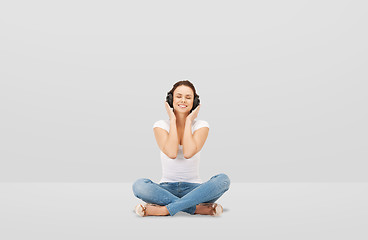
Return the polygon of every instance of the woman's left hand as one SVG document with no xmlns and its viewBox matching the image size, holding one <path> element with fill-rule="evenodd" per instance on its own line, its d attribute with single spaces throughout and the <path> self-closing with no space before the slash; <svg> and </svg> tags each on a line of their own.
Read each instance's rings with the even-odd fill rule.
<svg viewBox="0 0 368 240">
<path fill-rule="evenodd" d="M 198 114 L 201 104 L 199 104 L 186 118 L 187 120 L 194 121 L 195 118 L 197 118 Z"/>
</svg>

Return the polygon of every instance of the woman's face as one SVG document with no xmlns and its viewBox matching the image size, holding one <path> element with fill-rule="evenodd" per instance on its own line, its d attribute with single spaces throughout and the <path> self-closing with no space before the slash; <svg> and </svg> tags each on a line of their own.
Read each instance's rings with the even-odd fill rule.
<svg viewBox="0 0 368 240">
<path fill-rule="evenodd" d="M 173 106 L 175 110 L 175 111 L 184 113 L 186 112 L 190 112 L 190 111 L 192 108 L 194 99 L 194 95 L 193 91 L 190 87 L 183 85 L 181 85 L 175 89 L 173 96 Z M 186 106 L 187 107 L 182 107 L 182 106 Z"/>
</svg>

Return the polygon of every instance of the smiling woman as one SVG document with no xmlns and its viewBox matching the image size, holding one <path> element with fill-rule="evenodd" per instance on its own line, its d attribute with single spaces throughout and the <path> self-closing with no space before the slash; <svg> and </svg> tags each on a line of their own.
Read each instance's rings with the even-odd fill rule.
<svg viewBox="0 0 368 240">
<path fill-rule="evenodd" d="M 165 106 L 169 119 L 156 121 L 153 126 L 154 133 L 157 144 L 160 150 L 162 167 L 163 173 L 160 182 L 156 183 L 147 178 L 141 178 L 135 181 L 132 187 L 135 196 L 148 204 L 143 205 L 138 204 L 135 209 L 136 213 L 141 216 L 158 215 L 174 215 L 180 211 L 186 212 L 190 214 L 197 214 L 217 216 L 223 212 L 221 204 L 214 203 L 229 189 L 230 183 L 230 179 L 226 174 L 222 173 L 212 176 L 208 181 L 204 182 L 200 179 L 199 172 L 200 152 L 204 145 L 209 132 L 209 125 L 207 121 L 197 119 L 198 113 L 201 106 L 199 98 L 192 83 L 187 80 L 176 82 L 173 87 L 167 94 Z"/>
</svg>

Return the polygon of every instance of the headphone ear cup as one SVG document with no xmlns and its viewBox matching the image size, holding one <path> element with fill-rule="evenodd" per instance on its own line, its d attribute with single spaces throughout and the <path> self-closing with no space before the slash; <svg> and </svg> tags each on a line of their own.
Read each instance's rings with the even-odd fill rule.
<svg viewBox="0 0 368 240">
<path fill-rule="evenodd" d="M 193 104 L 193 106 L 190 112 L 190 113 L 199 105 L 200 101 L 199 97 L 197 95 L 194 99 Z"/>
<path fill-rule="evenodd" d="M 173 97 L 172 93 L 169 92 L 167 95 L 166 100 L 171 108 L 173 108 Z"/>
</svg>

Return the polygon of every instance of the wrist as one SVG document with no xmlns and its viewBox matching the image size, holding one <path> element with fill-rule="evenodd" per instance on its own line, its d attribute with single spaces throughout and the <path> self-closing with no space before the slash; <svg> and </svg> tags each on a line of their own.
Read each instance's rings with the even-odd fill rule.
<svg viewBox="0 0 368 240">
<path fill-rule="evenodd" d="M 191 124 L 193 120 L 189 118 L 186 118 L 186 123 Z"/>
</svg>

